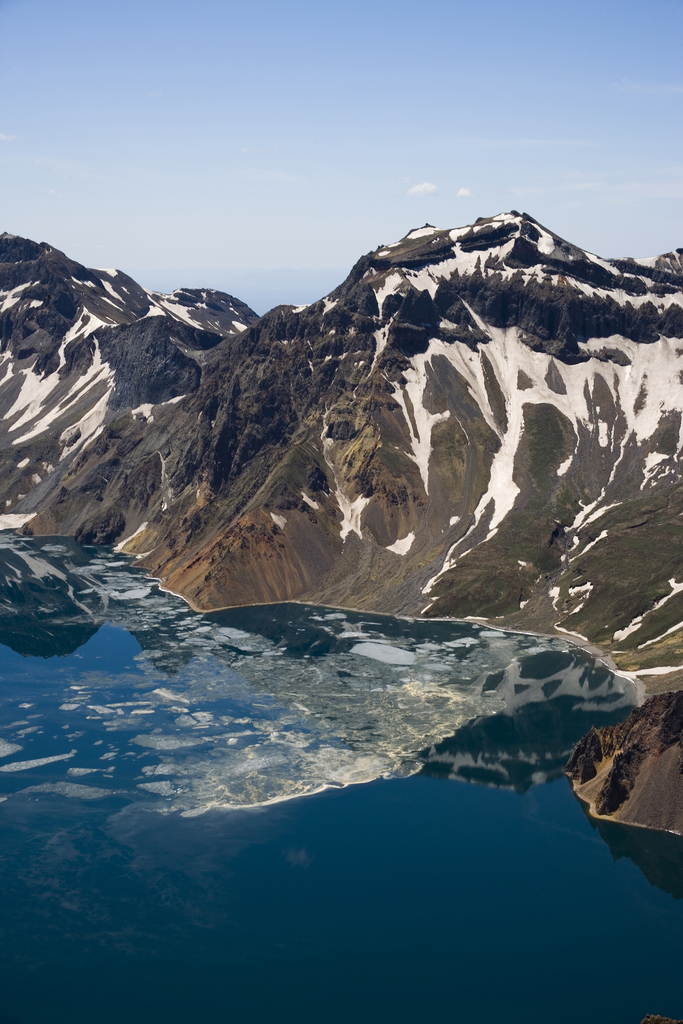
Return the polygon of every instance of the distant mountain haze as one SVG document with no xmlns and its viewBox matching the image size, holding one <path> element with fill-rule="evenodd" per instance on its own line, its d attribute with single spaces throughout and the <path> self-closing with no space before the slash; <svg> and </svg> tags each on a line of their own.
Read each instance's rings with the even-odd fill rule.
<svg viewBox="0 0 683 1024">
<path fill-rule="evenodd" d="M 321 295 L 331 291 L 350 271 L 348 267 L 298 268 L 254 268 L 162 269 L 128 268 L 129 275 L 156 291 L 173 292 L 178 286 L 209 288 L 239 294 L 248 305 L 261 315 L 280 304 L 298 304 L 315 302 Z"/>
</svg>

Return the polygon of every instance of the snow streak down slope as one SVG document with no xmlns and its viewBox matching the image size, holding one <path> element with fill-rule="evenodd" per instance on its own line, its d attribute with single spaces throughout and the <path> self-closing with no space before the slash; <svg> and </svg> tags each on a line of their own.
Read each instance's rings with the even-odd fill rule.
<svg viewBox="0 0 683 1024">
<path fill-rule="evenodd" d="M 40 510 L 29 526 L 37 533 L 71 532 L 86 540 L 130 540 L 146 566 L 200 608 L 292 599 L 431 615 L 482 615 L 517 625 L 559 629 L 626 650 L 623 663 L 639 671 L 683 664 L 677 625 L 683 622 L 683 593 L 678 597 L 682 495 L 680 454 L 683 443 L 683 250 L 652 259 L 604 260 L 579 248 L 514 210 L 453 231 L 426 226 L 361 258 L 341 287 L 310 307 L 279 307 L 209 350 L 186 318 L 173 329 L 173 389 L 164 385 L 168 355 L 151 374 L 114 327 L 93 331 L 102 369 L 94 384 L 118 416 L 87 434 L 58 492 L 13 504 L 11 512 Z M 175 312 L 173 301 L 147 296 L 145 332 Z M 39 375 L 44 389 L 71 351 L 69 343 Z M 64 437 L 64 427 L 55 421 L 41 437 Z M 45 423 L 37 416 L 23 430 Z"/>
<path fill-rule="evenodd" d="M 152 417 L 152 406 L 176 401 L 199 385 L 205 355 L 225 341 L 235 339 L 257 316 L 241 301 L 219 292 L 179 290 L 168 296 L 147 292 L 119 270 L 89 270 L 49 246 L 3 233 L 0 237 L 0 453 L 2 467 L 0 516 L 26 517 L 42 505 L 46 497 L 60 487 L 78 453 L 94 442 L 123 409 L 135 409 L 134 415 Z"/>
</svg>

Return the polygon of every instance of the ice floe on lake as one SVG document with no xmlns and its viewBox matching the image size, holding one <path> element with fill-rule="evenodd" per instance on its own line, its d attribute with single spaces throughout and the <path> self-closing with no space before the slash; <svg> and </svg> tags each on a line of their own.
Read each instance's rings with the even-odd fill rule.
<svg viewBox="0 0 683 1024">
<path fill-rule="evenodd" d="M 294 605 L 277 605 L 204 615 L 189 612 L 182 600 L 162 592 L 128 561 L 104 550 L 90 555 L 71 541 L 60 546 L 6 535 L 0 543 L 0 584 L 6 596 L 23 594 L 25 613 L 16 602 L 0 601 L 0 638 L 8 645 L 25 643 L 23 629 L 33 630 L 38 658 L 22 658 L 22 671 L 52 682 L 30 689 L 31 715 L 46 726 L 38 728 L 26 718 L 14 721 L 17 707 L 26 704 L 27 682 L 10 686 L 2 703 L 0 762 L 24 745 L 25 760 L 0 764 L 13 796 L 103 798 L 102 792 L 120 799 L 152 801 L 157 809 L 194 815 L 210 808 L 247 808 L 384 777 L 407 775 L 422 769 L 421 753 L 479 715 L 505 714 L 525 703 L 547 699 L 544 684 L 582 705 L 607 700 L 612 708 L 634 702 L 631 685 L 595 665 L 563 640 L 505 632 L 469 622 L 410 620 Z M 121 631 L 119 644 L 142 649 L 117 666 L 102 655 L 80 668 L 81 653 L 100 643 L 98 631 L 107 621 Z M 66 672 L 59 657 L 43 661 L 58 637 L 71 635 L 75 636 Z M 98 772 L 97 786 L 65 780 Z M 23 773 L 19 788 L 10 784 L 16 772 Z M 36 781 L 27 790 L 25 771 Z"/>
</svg>

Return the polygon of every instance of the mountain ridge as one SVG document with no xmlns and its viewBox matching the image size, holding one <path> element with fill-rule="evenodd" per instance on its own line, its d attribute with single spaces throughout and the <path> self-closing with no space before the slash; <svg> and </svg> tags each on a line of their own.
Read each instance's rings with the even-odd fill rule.
<svg viewBox="0 0 683 1024">
<path fill-rule="evenodd" d="M 72 336 L 63 348 L 17 339 L 2 326 L 2 360 L 18 362 L 35 392 L 57 360 L 74 396 L 89 372 L 95 381 L 81 417 L 55 434 L 34 409 L 16 406 L 16 375 L 0 377 L 1 452 L 40 476 L 41 451 L 52 445 L 51 470 L 20 499 L 9 472 L 2 470 L 4 513 L 32 517 L 23 528 L 39 534 L 68 533 L 87 543 L 123 543 L 141 565 L 200 609 L 285 599 L 410 614 L 480 616 L 511 627 L 558 631 L 609 650 L 621 669 L 644 674 L 649 686 L 676 684 L 678 673 L 651 672 L 683 663 L 680 525 L 683 410 L 683 249 L 648 259 L 600 259 L 561 238 L 526 214 L 510 211 L 452 231 L 427 225 L 360 258 L 345 281 L 320 301 L 302 307 L 281 306 L 230 331 L 228 298 L 211 326 L 205 292 L 182 292 L 176 301 L 128 286 L 118 306 L 99 271 L 98 310 L 112 322 L 92 325 L 94 283 L 78 285 L 84 311 L 64 306 Z M 81 430 L 72 456 L 64 446 L 88 418 L 99 420 L 91 433 Z M 29 254 L 21 240 L 4 245 L 14 253 Z M 21 418 L 29 429 L 16 437 Z"/>
</svg>

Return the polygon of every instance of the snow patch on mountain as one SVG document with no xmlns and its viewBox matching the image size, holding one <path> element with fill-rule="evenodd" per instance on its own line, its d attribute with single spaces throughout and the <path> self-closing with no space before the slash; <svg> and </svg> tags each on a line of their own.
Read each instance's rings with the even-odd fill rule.
<svg viewBox="0 0 683 1024">
<path fill-rule="evenodd" d="M 391 545 L 386 546 L 386 550 L 390 551 L 399 555 L 404 556 L 409 552 L 415 539 L 415 534 L 411 532 L 405 537 L 398 540 Z"/>
<path fill-rule="evenodd" d="M 393 271 L 387 275 L 380 287 L 376 289 L 376 295 L 380 317 L 382 314 L 382 309 L 386 298 L 390 295 L 395 293 L 400 287 L 404 280 L 403 274 L 397 271 Z"/>
<path fill-rule="evenodd" d="M 411 232 L 405 237 L 411 240 L 414 240 L 431 235 L 437 232 L 438 229 L 432 226 L 427 225 L 424 227 Z"/>
<path fill-rule="evenodd" d="M 20 528 L 36 516 L 34 512 L 29 514 L 10 514 L 0 515 L 0 530 L 14 530 Z"/>
<path fill-rule="evenodd" d="M 427 364 L 432 362 L 430 352 L 415 357 L 411 360 L 413 368 L 406 371 L 404 375 L 407 381 L 406 385 L 394 385 L 394 396 L 401 407 L 411 441 L 411 451 L 406 454 L 418 465 L 426 494 L 429 495 L 429 464 L 432 451 L 431 436 L 433 427 L 451 417 L 449 409 L 442 413 L 431 413 L 424 406 L 424 393 L 428 381 Z M 407 401 L 411 403 L 412 417 L 409 411 Z"/>
<path fill-rule="evenodd" d="M 4 313 L 21 301 L 22 296 L 22 292 L 29 288 L 38 286 L 39 282 L 34 282 L 30 281 L 21 284 L 9 291 L 0 291 L 0 313 Z"/>
<path fill-rule="evenodd" d="M 333 475 L 335 486 L 334 495 L 342 515 L 342 520 L 340 528 L 340 537 L 343 542 L 351 532 L 355 532 L 361 541 L 363 536 L 360 521 L 362 513 L 371 498 L 360 495 L 353 500 L 344 490 L 334 458 L 333 451 L 335 443 L 327 434 L 328 410 L 323 418 L 323 428 L 321 436 L 324 458 Z"/>
<path fill-rule="evenodd" d="M 113 371 L 109 372 L 108 380 L 112 385 L 90 410 L 83 415 L 79 420 L 65 429 L 60 436 L 60 440 L 66 444 L 73 438 L 80 435 L 72 446 L 72 452 L 82 447 L 101 433 L 106 415 L 109 399 L 113 390 Z M 60 462 L 69 454 L 69 450 L 66 446 L 60 457 Z"/>
<path fill-rule="evenodd" d="M 449 550 L 442 569 L 423 592 L 428 593 L 436 579 L 451 568 L 470 547 L 467 542 L 485 515 L 490 515 L 487 534 L 479 543 L 490 540 L 503 520 L 513 508 L 519 488 L 514 479 L 515 460 L 524 429 L 524 407 L 530 404 L 551 404 L 571 423 L 577 440 L 581 428 L 593 434 L 599 446 L 613 446 L 621 452 L 631 437 L 640 445 L 651 438 L 666 412 L 683 412 L 683 384 L 680 378 L 683 362 L 679 339 L 662 338 L 650 345 L 639 345 L 619 336 L 600 340 L 600 348 L 610 345 L 628 355 L 629 365 L 610 364 L 609 369 L 597 358 L 573 365 L 559 363 L 546 353 L 533 351 L 521 342 L 517 328 L 499 329 L 486 324 L 473 310 L 468 309 L 479 328 L 488 334 L 492 342 L 486 348 L 486 354 L 505 400 L 507 428 L 504 432 L 496 421 L 486 390 L 481 351 L 474 353 L 460 345 L 449 345 L 437 339 L 430 341 L 428 352 L 412 359 L 416 380 L 424 373 L 424 367 L 438 354 L 447 358 L 465 381 L 485 420 L 502 442 L 492 460 L 488 487 L 478 502 L 469 531 Z M 598 378 L 610 390 L 616 409 L 627 425 L 624 436 L 615 444 L 612 432 L 596 410 L 596 382 Z M 645 457 L 646 475 L 644 485 L 668 456 L 654 452 Z M 547 383 L 551 362 L 562 381 L 565 394 L 560 394 Z M 520 370 L 533 383 L 521 392 L 516 384 Z M 414 389 L 411 395 L 416 420 L 420 414 L 420 392 Z M 592 508 L 581 512 L 573 525 L 574 530 L 587 521 Z M 643 397 L 649 387 L 657 397 L 656 402 Z M 573 456 L 559 467 L 565 474 L 571 466 Z M 587 351 L 595 350 L 597 343 L 593 340 L 584 345 Z M 394 392 L 410 422 L 399 391 Z M 683 436 L 679 436 L 678 447 L 683 446 Z"/>
<path fill-rule="evenodd" d="M 21 444 L 46 431 L 52 423 L 68 412 L 99 384 L 107 388 L 106 395 L 99 399 L 94 408 L 88 412 L 75 424 L 67 428 L 61 438 L 65 440 L 81 429 L 81 444 L 85 442 L 102 422 L 106 411 L 106 400 L 102 405 L 102 398 L 108 398 L 113 388 L 114 372 L 107 362 L 102 360 L 99 345 L 95 339 L 95 349 L 91 364 L 87 371 L 76 380 L 65 397 L 56 404 L 49 403 L 48 399 L 61 383 L 59 369 L 42 379 L 30 369 L 20 371 L 24 376 L 20 393 L 4 419 L 9 419 L 18 411 L 23 410 L 22 414 L 9 428 L 10 434 L 28 424 L 33 424 L 31 429 L 11 441 L 13 445 Z M 59 350 L 62 357 L 66 339 Z"/>
</svg>

